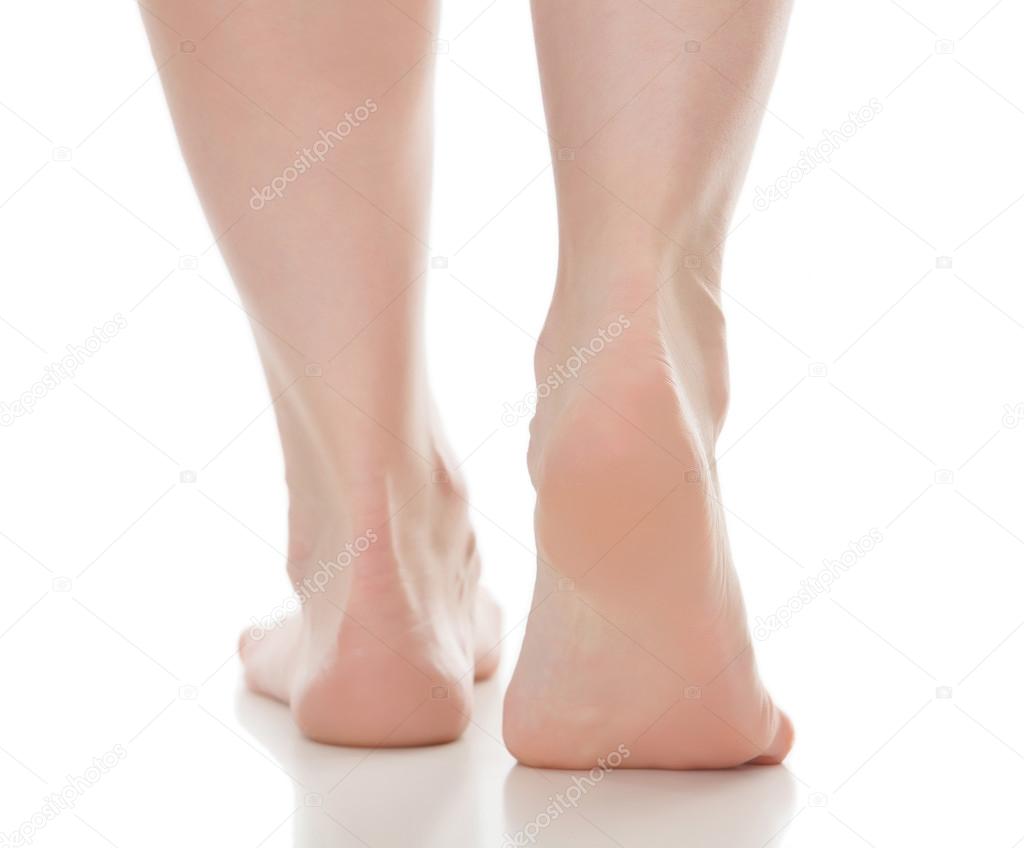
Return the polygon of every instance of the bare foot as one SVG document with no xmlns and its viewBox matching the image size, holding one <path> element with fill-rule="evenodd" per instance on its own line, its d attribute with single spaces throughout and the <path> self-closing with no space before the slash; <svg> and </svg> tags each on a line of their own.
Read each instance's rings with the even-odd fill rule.
<svg viewBox="0 0 1024 848">
<path fill-rule="evenodd" d="M 442 743 L 457 739 L 467 724 L 472 703 L 472 681 L 490 676 L 496 670 L 500 612 L 490 597 L 478 588 L 479 558 L 460 491 L 461 482 L 437 471 L 396 467 L 367 475 L 353 491 L 340 493 L 338 513 L 311 508 L 312 517 L 300 514 L 301 504 L 292 507 L 289 573 L 302 604 L 298 612 L 261 621 L 241 635 L 240 651 L 249 688 L 289 704 L 296 722 L 305 735 L 325 743 L 359 746 L 409 746 Z"/>
<path fill-rule="evenodd" d="M 229 15 L 207 0 L 148 0 L 144 13 L 184 155 L 255 336 L 279 428 L 290 501 L 288 574 L 304 602 L 293 618 L 243 635 L 240 648 L 249 686 L 288 703 L 302 731 L 320 741 L 361 745 L 413 745 L 452 740 L 466 724 L 474 675 L 492 673 L 496 658 L 479 656 L 477 645 L 497 642 L 496 610 L 477 590 L 478 561 L 459 482 L 437 474 L 453 468 L 440 444 L 426 375 L 424 329 L 433 146 L 434 63 L 430 44 L 439 11 L 436 2 L 245 2 Z M 190 57 L 168 62 L 184 42 L 193 45 Z M 342 39 L 354 49 L 337 50 Z"/>
<path fill-rule="evenodd" d="M 714 443 L 725 412 L 727 384 L 722 318 L 715 297 L 695 279 L 687 277 L 655 296 L 648 280 L 623 280 L 605 297 L 590 291 L 557 295 L 538 357 L 538 382 L 557 372 L 571 375 L 538 406 L 532 433 L 529 467 L 538 493 L 536 524 L 540 562 L 532 614 L 505 704 L 504 735 L 510 751 L 526 765 L 567 769 L 590 768 L 617 750 L 625 767 L 687 769 L 781 762 L 791 747 L 793 732 L 789 719 L 773 705 L 757 674 L 741 593 L 730 557 L 713 458 Z M 586 363 L 576 379 L 571 378 L 581 360 Z"/>
</svg>

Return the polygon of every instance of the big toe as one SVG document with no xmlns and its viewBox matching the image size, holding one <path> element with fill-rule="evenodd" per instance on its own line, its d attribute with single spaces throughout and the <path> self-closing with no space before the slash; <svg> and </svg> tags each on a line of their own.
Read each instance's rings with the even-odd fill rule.
<svg viewBox="0 0 1024 848">
<path fill-rule="evenodd" d="M 497 670 L 500 659 L 501 627 L 502 615 L 500 608 L 490 593 L 481 586 L 478 590 L 474 615 L 474 634 L 476 643 L 475 660 L 475 679 L 481 681 L 490 678 Z"/>
<path fill-rule="evenodd" d="M 793 745 L 795 733 L 792 721 L 782 710 L 776 709 L 777 716 L 776 731 L 773 739 L 764 753 L 750 761 L 752 764 L 765 765 L 781 764 L 790 751 Z"/>
</svg>

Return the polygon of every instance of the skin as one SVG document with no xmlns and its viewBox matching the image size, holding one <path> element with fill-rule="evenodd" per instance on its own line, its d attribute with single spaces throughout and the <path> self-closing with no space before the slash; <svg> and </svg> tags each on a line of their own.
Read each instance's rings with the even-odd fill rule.
<svg viewBox="0 0 1024 848">
<path fill-rule="evenodd" d="M 628 767 L 697 768 L 780 761 L 791 745 L 792 728 L 759 682 L 729 551 L 714 465 L 714 445 L 726 411 L 728 384 L 719 288 L 721 252 L 783 41 L 788 0 L 535 0 L 533 15 L 558 191 L 560 254 L 556 291 L 535 358 L 538 384 L 560 375 L 536 407 L 528 463 L 537 492 L 538 576 L 533 611 L 505 705 L 505 742 L 522 763 L 587 769 L 624 745 Z M 471 711 L 472 681 L 493 674 L 501 628 L 495 604 L 477 587 L 479 565 L 462 482 L 449 456 L 423 373 L 423 306 L 432 147 L 433 35 L 439 10 L 430 0 L 202 0 L 146 0 L 143 12 L 185 159 L 252 323 L 281 433 L 290 503 L 288 572 L 304 603 L 286 622 L 243 634 L 240 649 L 249 687 L 288 703 L 301 730 L 319 741 L 355 745 L 418 745 L 457 739 Z M 321 131 L 335 129 L 339 137 L 324 150 Z"/>
<path fill-rule="evenodd" d="M 592 351 L 580 373 L 537 405 L 528 460 L 537 495 L 538 579 L 521 655 L 505 700 L 505 742 L 521 762 L 537 766 L 586 769 L 623 745 L 631 752 L 622 767 L 709 768 L 781 761 L 792 745 L 792 723 L 774 705 L 758 677 L 739 586 L 729 552 L 713 454 L 728 404 L 728 374 L 720 290 L 722 251 L 781 49 L 790 4 L 776 0 L 675 0 L 636 5 L 614 0 L 534 0 L 533 16 L 552 146 L 573 151 L 555 156 L 561 249 L 556 290 L 535 360 L 538 383 L 570 361 L 575 350 Z M 619 329 L 619 337 L 601 346 L 594 341 Z"/>
</svg>

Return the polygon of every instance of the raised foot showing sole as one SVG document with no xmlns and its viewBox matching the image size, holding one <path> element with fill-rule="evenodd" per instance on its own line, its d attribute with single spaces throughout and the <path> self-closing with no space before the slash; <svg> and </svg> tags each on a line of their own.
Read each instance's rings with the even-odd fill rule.
<svg viewBox="0 0 1024 848">
<path fill-rule="evenodd" d="M 794 732 L 787 716 L 775 707 L 758 676 L 738 582 L 731 562 L 710 444 L 717 429 L 705 397 L 672 369 L 673 353 L 650 329 L 638 328 L 639 340 L 623 341 L 589 365 L 580 387 L 564 387 L 557 411 L 545 410 L 544 430 L 534 429 L 530 465 L 537 492 L 538 576 L 524 646 L 505 700 L 504 737 L 511 752 L 526 766 L 588 770 L 618 750 L 623 768 L 698 769 L 781 762 L 791 747 Z"/>
</svg>

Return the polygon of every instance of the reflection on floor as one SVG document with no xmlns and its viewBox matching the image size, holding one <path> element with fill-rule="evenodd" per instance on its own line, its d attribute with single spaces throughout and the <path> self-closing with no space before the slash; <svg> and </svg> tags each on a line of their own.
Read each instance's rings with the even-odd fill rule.
<svg viewBox="0 0 1024 848">
<path fill-rule="evenodd" d="M 782 830 L 796 811 L 797 783 L 786 769 L 753 767 L 726 772 L 678 773 L 624 770 L 588 773 L 544 771 L 517 766 L 502 746 L 498 729 L 499 686 L 479 686 L 479 715 L 459 744 L 407 751 L 340 749 L 310 743 L 294 733 L 286 709 L 266 700 L 239 692 L 236 707 L 240 724 L 294 782 L 294 814 L 267 843 L 308 847 L 328 845 L 509 846 L 609 846 L 624 845 L 763 846 Z"/>
</svg>

